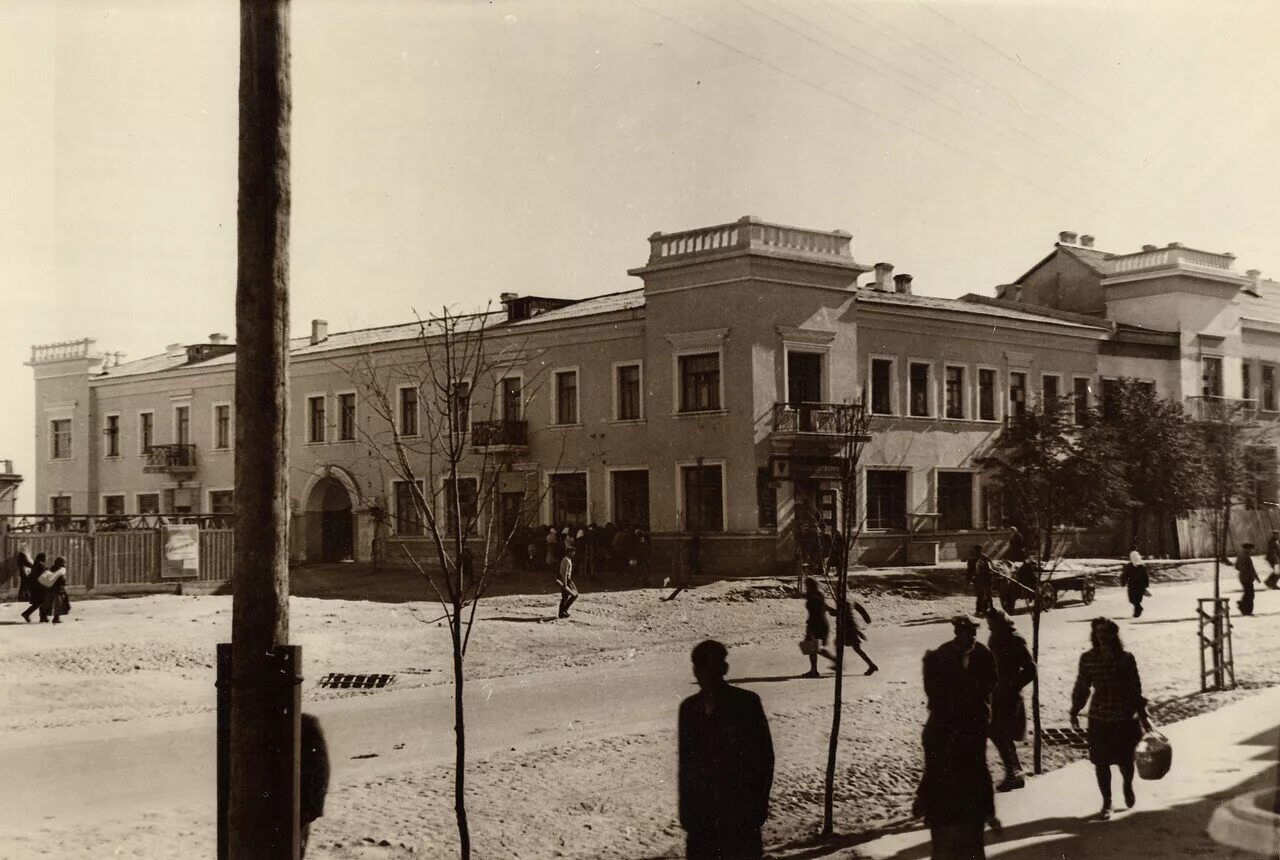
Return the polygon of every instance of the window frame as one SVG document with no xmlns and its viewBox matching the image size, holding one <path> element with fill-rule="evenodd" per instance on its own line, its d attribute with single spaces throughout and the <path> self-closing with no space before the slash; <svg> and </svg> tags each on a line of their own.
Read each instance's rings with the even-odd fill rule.
<svg viewBox="0 0 1280 860">
<path fill-rule="evenodd" d="M 569 428 L 583 426 L 583 418 L 581 406 L 582 382 L 582 374 L 578 365 L 556 367 L 551 370 L 550 425 L 554 427 Z M 561 374 L 574 373 L 574 421 L 566 422 L 560 422 L 560 388 L 559 383 Z"/>
<path fill-rule="evenodd" d="M 1030 379 L 1030 371 L 1026 369 L 1017 370 L 1011 369 L 1006 372 L 1006 417 L 1011 419 L 1026 414 L 1027 409 L 1032 405 L 1028 402 L 1030 394 L 1028 390 Z M 1021 400 L 1022 412 L 1016 411 L 1013 407 L 1013 393 L 1015 389 L 1013 383 L 1013 376 L 1020 376 L 1023 382 L 1021 389 L 1023 395 Z"/>
<path fill-rule="evenodd" d="M 398 536 L 410 537 L 414 536 L 421 537 L 428 534 L 428 523 L 424 517 L 420 523 L 420 532 L 407 532 L 401 531 L 401 512 L 399 508 L 399 497 L 396 490 L 399 485 L 405 485 L 418 484 L 425 502 L 430 502 L 426 498 L 426 485 L 424 479 L 420 478 L 413 481 L 394 479 L 390 481 L 388 497 L 391 501 L 391 533 Z"/>
<path fill-rule="evenodd" d="M 122 414 L 118 412 L 106 412 L 103 416 L 104 423 L 103 434 L 108 440 L 106 450 L 103 455 L 103 459 L 113 460 L 122 458 L 122 449 L 121 445 L 122 435 Z M 114 435 L 110 431 L 110 421 L 113 417 L 117 420 Z M 112 441 L 114 441 L 115 453 L 110 450 Z"/>
<path fill-rule="evenodd" d="M 715 467 L 720 469 L 721 497 L 721 527 L 719 531 L 700 530 L 699 534 L 726 534 L 730 532 L 729 524 L 730 520 L 728 502 L 727 476 L 728 476 L 727 462 L 726 458 L 703 458 L 701 466 L 705 468 Z M 684 468 L 700 466 L 696 459 L 684 459 L 675 461 L 676 503 L 676 510 L 683 513 L 683 526 L 682 533 L 691 533 L 688 529 L 688 511 L 685 498 L 684 483 Z"/>
<path fill-rule="evenodd" d="M 205 500 L 205 512 L 210 515 L 216 514 L 223 516 L 234 514 L 234 487 L 220 487 L 206 489 Z M 220 513 L 214 510 L 213 498 L 215 493 L 223 493 L 226 492 L 232 493 L 232 510 L 228 513 Z"/>
<path fill-rule="evenodd" d="M 1277 403 L 1276 392 L 1276 364 L 1266 363 L 1260 363 L 1258 386 L 1261 396 L 1258 400 L 1260 404 L 1259 409 L 1265 412 L 1275 412 L 1280 411 L 1280 403 Z M 1266 378 L 1269 374 L 1270 378 L 1270 385 L 1266 385 Z M 1267 405 L 1269 400 L 1271 406 Z"/>
<path fill-rule="evenodd" d="M 1083 426 L 1084 421 L 1080 420 L 1082 408 L 1076 401 L 1076 382 L 1085 381 L 1085 397 L 1083 407 L 1083 414 L 1087 417 L 1093 405 L 1092 376 L 1073 374 L 1071 380 L 1072 389 L 1069 393 L 1072 398 L 1072 415 L 1075 426 Z"/>
<path fill-rule="evenodd" d="M 1004 413 L 1001 407 L 1003 390 L 1000 384 L 1000 369 L 994 366 L 986 365 L 977 365 L 975 371 L 974 387 L 975 399 L 973 414 L 975 421 L 990 423 L 998 423 L 1003 419 Z M 984 371 L 990 372 L 992 381 L 992 398 L 993 414 L 991 418 L 982 418 L 981 413 L 981 376 Z"/>
<path fill-rule="evenodd" d="M 116 491 L 114 492 L 103 492 L 99 494 L 99 516 L 127 516 L 127 507 L 128 497 L 127 493 Z M 119 498 L 121 501 L 121 511 L 117 514 L 111 514 L 106 511 L 106 502 L 108 498 Z"/>
<path fill-rule="evenodd" d="M 211 428 L 210 443 L 210 451 L 221 452 L 231 451 L 234 443 L 234 404 L 228 401 L 217 401 L 210 404 Z M 227 408 L 228 426 L 226 445 L 219 446 L 218 430 L 219 432 L 218 410 L 223 407 Z"/>
<path fill-rule="evenodd" d="M 172 444 L 178 445 L 185 444 L 192 445 L 191 403 L 188 401 L 181 403 L 176 403 L 172 405 L 171 416 L 171 434 Z M 186 432 L 187 438 L 185 442 L 182 441 L 179 434 L 180 423 L 179 422 L 179 414 L 184 408 L 186 411 Z"/>
<path fill-rule="evenodd" d="M 150 449 L 155 447 L 155 409 L 147 409 L 137 411 L 138 441 L 138 452 L 141 457 L 150 454 Z M 149 433 L 144 433 L 144 425 L 143 416 L 149 416 Z"/>
<path fill-rule="evenodd" d="M 74 515 L 72 504 L 73 497 L 71 493 L 60 492 L 51 494 L 47 497 L 49 504 L 49 515 L 57 517 L 69 517 Z M 69 510 L 65 513 L 59 513 L 56 509 L 56 502 L 66 498 Z"/>
<path fill-rule="evenodd" d="M 830 368 L 830 346 L 818 344 L 803 344 L 784 341 L 783 346 L 783 364 L 782 368 L 783 396 L 782 403 L 791 404 L 789 362 L 791 354 L 813 355 L 819 357 L 819 365 L 821 396 L 820 403 L 833 403 L 832 382 Z"/>
<path fill-rule="evenodd" d="M 938 514 L 937 531 L 960 531 L 964 532 L 978 530 L 977 524 L 979 520 L 977 508 L 980 496 L 979 489 L 979 470 L 970 468 L 948 467 L 934 467 L 934 510 Z M 941 509 L 941 477 L 945 475 L 961 474 L 969 476 L 968 512 L 969 510 L 968 525 L 960 528 L 947 528 L 943 526 L 943 513 Z"/>
<path fill-rule="evenodd" d="M 724 414 L 728 411 L 725 396 L 725 369 L 723 344 L 715 345 L 689 346 L 674 350 L 672 355 L 673 393 L 673 416 L 688 416 Z M 717 362 L 717 407 L 707 409 L 685 410 L 681 409 L 683 394 L 683 378 L 681 372 L 681 359 L 716 354 Z"/>
<path fill-rule="evenodd" d="M 60 462 L 74 460 L 74 420 L 72 416 L 48 417 L 48 460 L 52 462 Z M 60 454 L 60 447 L 58 443 L 59 432 L 56 426 L 64 422 L 66 426 L 66 449 L 65 453 Z"/>
<path fill-rule="evenodd" d="M 555 527 L 558 531 L 564 527 L 565 523 L 557 523 L 552 518 L 553 505 L 551 479 L 553 475 L 570 474 L 580 474 L 584 476 L 585 496 L 585 522 L 589 523 L 591 519 L 592 503 L 591 476 L 589 468 L 562 468 L 543 470 L 541 481 L 544 497 L 541 505 L 543 522 Z"/>
<path fill-rule="evenodd" d="M 306 394 L 304 399 L 305 407 L 304 413 L 306 419 L 304 444 L 311 445 L 325 444 L 328 440 L 329 409 L 328 408 L 328 392 L 312 392 Z M 317 401 L 321 404 L 319 435 L 318 439 L 316 435 L 315 411 L 313 407 Z"/>
<path fill-rule="evenodd" d="M 617 513 L 615 506 L 615 495 L 614 472 L 645 472 L 649 477 L 648 482 L 649 496 L 647 500 L 650 508 L 650 525 L 652 525 L 652 504 L 653 500 L 652 485 L 652 471 L 649 465 L 622 465 L 620 466 L 606 466 L 606 522 L 618 523 Z"/>
<path fill-rule="evenodd" d="M 1224 356 L 1217 354 L 1208 354 L 1202 353 L 1199 357 L 1200 381 L 1201 396 L 1206 397 L 1221 398 L 1225 396 L 1225 367 Z M 1217 369 L 1215 380 L 1217 389 L 1216 393 L 1211 393 L 1206 390 L 1207 368 L 1209 362 L 1215 362 Z"/>
<path fill-rule="evenodd" d="M 465 438 L 470 434 L 474 403 L 475 387 L 473 380 L 469 378 L 450 381 L 449 391 L 448 416 L 450 430 L 455 431 L 459 437 Z M 455 426 L 456 418 L 454 407 L 454 393 L 458 387 L 466 385 L 467 394 L 465 415 L 460 429 Z"/>
<path fill-rule="evenodd" d="M 899 385 L 897 371 L 898 358 L 896 355 L 870 354 L 868 358 L 866 388 L 869 395 L 868 400 L 868 409 L 872 416 L 892 417 L 901 415 L 898 405 L 898 391 Z M 876 412 L 871 409 L 874 403 L 874 365 L 875 361 L 887 361 L 889 365 L 889 389 L 888 396 L 889 412 Z"/>
<path fill-rule="evenodd" d="M 859 482 L 859 505 L 864 531 L 880 534 L 889 534 L 898 531 L 907 532 L 910 528 L 911 507 L 914 470 L 907 466 L 873 465 L 862 467 Z M 875 527 L 870 525 L 869 502 L 869 472 L 896 472 L 904 475 L 903 497 L 903 524 L 901 529 L 881 526 Z"/>
<path fill-rule="evenodd" d="M 1057 392 L 1056 397 L 1060 402 L 1064 395 L 1063 386 L 1064 375 L 1060 372 L 1049 371 L 1040 373 L 1040 379 L 1039 398 L 1042 409 L 1046 407 L 1047 401 L 1045 394 L 1045 381 L 1051 378 L 1055 380 Z"/>
<path fill-rule="evenodd" d="M 138 491 L 133 494 L 134 509 L 137 516 L 151 516 L 158 515 L 161 511 L 162 494 L 158 491 Z M 155 511 L 145 513 L 141 510 L 140 497 L 150 496 L 155 498 Z"/>
<path fill-rule="evenodd" d="M 970 393 L 969 364 L 943 361 L 943 374 L 940 381 L 941 389 L 941 411 L 940 415 L 944 420 L 961 421 L 971 420 L 972 413 Z M 947 372 L 952 369 L 959 370 L 961 374 L 960 381 L 960 416 L 947 415 L 947 388 L 948 384 Z"/>
<path fill-rule="evenodd" d="M 483 536 L 485 526 L 484 519 L 484 512 L 481 495 L 481 480 L 478 474 L 467 472 L 459 472 L 454 479 L 447 475 L 443 475 L 438 479 L 439 485 L 437 508 L 437 523 L 443 534 L 447 536 L 453 533 L 453 528 L 449 521 L 451 514 L 448 491 L 450 481 L 454 480 L 458 482 L 473 481 L 475 488 L 475 515 L 471 531 L 464 532 L 464 539 L 475 536 Z"/>
<path fill-rule="evenodd" d="M 906 391 L 907 409 L 904 417 L 923 419 L 936 419 L 938 415 L 938 399 L 936 389 L 936 375 L 933 361 L 928 359 L 908 357 L 906 364 L 907 373 L 906 382 Z M 928 374 L 925 386 L 926 398 L 926 412 L 922 414 L 917 414 L 913 412 L 911 371 L 914 366 L 923 366 L 927 368 Z"/>
<path fill-rule="evenodd" d="M 336 410 L 336 437 L 334 443 L 348 443 L 358 441 L 358 430 L 359 401 L 358 392 L 354 389 L 333 391 Z M 351 414 L 351 433 L 349 437 L 343 435 L 345 417 L 341 400 L 345 397 L 350 397 L 352 405 Z"/>
<path fill-rule="evenodd" d="M 414 383 L 401 383 L 396 386 L 395 415 L 395 431 L 397 438 L 418 438 L 421 433 L 422 420 L 421 409 L 421 387 Z M 413 432 L 407 433 L 404 429 L 404 393 L 407 389 L 415 391 L 414 408 L 414 423 Z"/>
<path fill-rule="evenodd" d="M 640 423 L 646 420 L 643 359 L 628 359 L 612 363 L 612 400 L 613 404 L 612 419 L 613 423 Z M 637 404 L 638 416 L 624 419 L 621 414 L 621 388 L 619 384 L 619 373 L 622 368 L 635 366 L 638 372 L 637 384 L 638 388 Z"/>
<path fill-rule="evenodd" d="M 525 420 L 526 407 L 524 377 L 523 371 L 513 371 L 504 374 L 498 379 L 497 394 L 501 411 L 501 420 L 508 422 L 517 422 Z M 519 405 L 519 414 L 515 417 L 506 414 L 505 391 L 503 385 L 507 379 L 515 379 L 519 381 L 520 395 L 518 399 Z"/>
</svg>

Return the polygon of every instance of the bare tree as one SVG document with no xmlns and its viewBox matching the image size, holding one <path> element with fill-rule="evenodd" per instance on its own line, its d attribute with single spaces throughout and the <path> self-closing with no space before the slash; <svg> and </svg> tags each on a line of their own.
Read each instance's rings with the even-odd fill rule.
<svg viewBox="0 0 1280 860">
<path fill-rule="evenodd" d="M 387 539 L 400 558 L 425 579 L 443 611 L 451 639 L 455 711 L 455 812 L 462 858 L 470 858 L 471 842 L 465 795 L 466 734 L 463 701 L 465 659 L 479 603 L 489 589 L 524 519 L 539 506 L 543 497 L 535 469 L 522 469 L 520 459 L 530 443 L 523 415 L 541 377 L 538 358 L 525 341 L 492 332 L 494 313 L 458 314 L 448 309 L 419 322 L 415 345 L 408 353 L 369 349 L 349 372 L 374 418 L 375 428 L 359 430 L 373 459 L 391 482 L 392 499 L 385 505 L 372 505 L 393 519 L 395 527 Z M 502 506 L 504 493 L 522 493 L 517 514 Z M 485 420 L 472 421 L 477 412 L 486 415 Z M 519 402 L 519 417 L 509 414 Z"/>
</svg>

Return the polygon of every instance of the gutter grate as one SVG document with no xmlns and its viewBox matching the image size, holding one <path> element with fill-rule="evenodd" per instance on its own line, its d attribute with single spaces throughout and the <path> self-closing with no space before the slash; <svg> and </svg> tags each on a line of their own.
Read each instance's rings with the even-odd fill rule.
<svg viewBox="0 0 1280 860">
<path fill-rule="evenodd" d="M 394 681 L 396 676 L 392 674 L 348 674 L 330 673 L 323 676 L 318 683 L 321 688 L 340 689 L 368 689 L 383 688 Z"/>
</svg>

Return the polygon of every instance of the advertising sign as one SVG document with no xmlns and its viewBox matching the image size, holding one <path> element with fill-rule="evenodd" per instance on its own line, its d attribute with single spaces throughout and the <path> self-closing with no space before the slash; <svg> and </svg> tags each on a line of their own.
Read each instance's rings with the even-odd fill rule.
<svg viewBox="0 0 1280 860">
<path fill-rule="evenodd" d="M 193 577 L 197 575 L 199 566 L 199 535 L 198 526 L 193 524 L 171 525 L 167 524 L 162 526 L 161 535 L 162 543 L 161 574 L 162 578 L 176 578 Z"/>
</svg>

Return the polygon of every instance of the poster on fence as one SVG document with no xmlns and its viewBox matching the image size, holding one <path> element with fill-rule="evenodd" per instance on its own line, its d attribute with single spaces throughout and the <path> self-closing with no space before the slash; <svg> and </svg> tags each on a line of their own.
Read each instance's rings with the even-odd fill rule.
<svg viewBox="0 0 1280 860">
<path fill-rule="evenodd" d="M 199 568 L 199 537 L 198 526 L 193 524 L 173 525 L 162 525 L 162 549 L 161 572 L 162 578 L 175 578 L 196 576 Z"/>
</svg>

